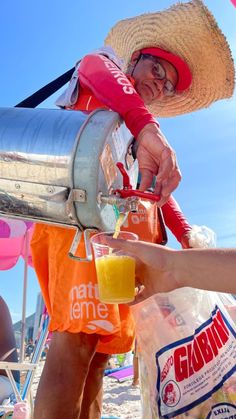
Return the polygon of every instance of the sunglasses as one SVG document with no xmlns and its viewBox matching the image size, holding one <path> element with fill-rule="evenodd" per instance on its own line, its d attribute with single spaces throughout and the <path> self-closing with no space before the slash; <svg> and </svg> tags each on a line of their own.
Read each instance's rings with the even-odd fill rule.
<svg viewBox="0 0 236 419">
<path fill-rule="evenodd" d="M 142 58 L 151 60 L 153 64 L 152 67 L 152 73 L 155 78 L 159 80 L 164 80 L 165 78 L 165 82 L 163 86 L 163 92 L 165 96 L 173 96 L 175 93 L 175 87 L 171 81 L 166 77 L 166 71 L 164 67 L 162 65 L 156 58 L 151 55 L 147 54 L 142 54 Z"/>
</svg>

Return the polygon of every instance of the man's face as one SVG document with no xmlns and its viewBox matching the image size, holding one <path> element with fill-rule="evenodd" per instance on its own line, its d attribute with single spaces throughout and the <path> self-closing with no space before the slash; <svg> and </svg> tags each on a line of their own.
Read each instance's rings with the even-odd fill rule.
<svg viewBox="0 0 236 419">
<path fill-rule="evenodd" d="M 175 93 L 174 89 L 176 85 L 178 80 L 178 76 L 177 72 L 173 66 L 168 62 L 160 58 L 146 55 L 143 55 L 138 61 L 131 76 L 135 79 L 135 88 L 136 90 L 142 98 L 145 104 L 148 105 L 152 104 L 156 99 L 160 100 L 166 96 L 171 96 Z"/>
</svg>

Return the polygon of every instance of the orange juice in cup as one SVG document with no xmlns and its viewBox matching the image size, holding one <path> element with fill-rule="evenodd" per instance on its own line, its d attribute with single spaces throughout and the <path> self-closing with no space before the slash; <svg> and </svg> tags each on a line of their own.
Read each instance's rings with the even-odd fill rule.
<svg viewBox="0 0 236 419">
<path fill-rule="evenodd" d="M 98 284 L 99 292 L 99 298 L 102 302 L 107 303 L 125 303 L 133 301 L 134 297 L 135 281 L 135 259 L 129 256 L 123 255 L 117 255 L 111 254 L 95 259 L 96 267 Z"/>
<path fill-rule="evenodd" d="M 135 259 L 128 255 L 123 254 L 119 250 L 110 248 L 106 243 L 106 237 L 112 237 L 113 233 L 100 233 L 92 237 L 91 241 L 93 246 L 94 251 L 98 285 L 99 297 L 100 301 L 108 304 L 121 303 L 127 303 L 134 300 L 135 290 Z M 136 234 L 128 232 L 120 232 L 118 237 L 124 239 L 136 240 L 139 238 Z"/>
</svg>

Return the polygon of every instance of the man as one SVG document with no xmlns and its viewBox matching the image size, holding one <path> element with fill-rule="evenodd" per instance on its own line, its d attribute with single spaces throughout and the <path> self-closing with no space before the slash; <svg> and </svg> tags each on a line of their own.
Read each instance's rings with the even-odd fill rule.
<svg viewBox="0 0 236 419">
<path fill-rule="evenodd" d="M 69 87 L 65 94 L 56 103 L 67 109 L 91 111 L 99 107 L 106 107 L 120 114 L 138 143 L 137 155 L 141 174 L 141 189 L 145 190 L 150 186 L 153 175 L 157 174 L 156 192 L 161 194 L 162 199 L 160 204 L 164 204 L 168 199 L 173 186 L 177 186 L 180 176 L 172 151 L 162 133 L 154 115 L 170 116 L 192 111 L 208 105 L 218 99 L 231 96 L 233 89 L 234 72 L 228 46 L 217 26 L 212 33 L 204 17 L 205 9 L 201 2 L 195 0 L 187 5 L 178 5 L 165 12 L 145 15 L 118 23 L 111 31 L 106 40 L 107 49 L 84 57 L 77 67 Z M 47 308 L 51 318 L 50 329 L 54 332 L 51 345 L 39 386 L 35 407 L 35 419 L 57 419 L 62 416 L 74 419 L 100 419 L 102 402 L 102 378 L 109 354 L 127 352 L 132 348 L 134 337 L 134 323 L 129 308 L 125 305 L 109 305 L 103 307 L 104 312 L 91 318 L 84 308 L 93 307 L 97 315 L 98 302 L 96 294 L 96 277 L 94 263 L 75 262 L 67 258 L 73 232 L 59 227 L 42 226 L 36 226 L 32 244 L 34 265 L 38 276 Z M 212 67 L 220 69 L 216 82 L 208 81 Z M 124 59 L 124 72 L 119 61 L 110 47 Z M 196 39 L 205 46 L 200 54 L 196 45 Z M 80 255 L 84 250 L 84 243 L 82 240 L 77 251 Z M 71 315 L 72 304 L 77 307 L 76 318 Z M 189 18 L 193 23 L 191 38 L 189 34 Z M 208 20 L 214 21 L 213 17 L 207 12 Z M 176 39 L 177 31 L 181 39 Z M 173 23 L 168 26 L 169 18 Z M 201 57 L 201 66 L 197 65 Z"/>
</svg>

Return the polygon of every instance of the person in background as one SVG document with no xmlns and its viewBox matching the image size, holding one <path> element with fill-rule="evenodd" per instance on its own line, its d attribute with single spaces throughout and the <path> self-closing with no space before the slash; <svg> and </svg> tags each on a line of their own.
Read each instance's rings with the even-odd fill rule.
<svg viewBox="0 0 236 419">
<path fill-rule="evenodd" d="M 32 354 L 33 354 L 35 346 L 32 339 L 30 339 L 26 345 L 25 352 L 25 357 L 29 359 L 30 359 Z"/>
<path fill-rule="evenodd" d="M 18 362 L 18 360 L 16 344 L 11 317 L 8 307 L 6 303 L 2 297 L 0 297 L 0 360 L 8 362 Z M 2 404 L 4 400 L 10 397 L 13 392 L 12 386 L 5 370 L 0 370 L 0 404 Z M 20 382 L 20 375 L 19 371 L 13 371 L 13 376 L 17 384 Z"/>
<path fill-rule="evenodd" d="M 160 205 L 172 205 L 170 194 L 179 183 L 180 174 L 174 153 L 160 129 L 156 116 L 174 116 L 209 106 L 213 101 L 232 96 L 234 81 L 234 69 L 228 45 L 210 13 L 201 2 L 192 1 L 186 4 L 179 4 L 166 11 L 143 15 L 122 21 L 113 27 L 105 41 L 105 47 L 84 57 L 78 64 L 67 90 L 57 101 L 57 105 L 65 109 L 90 112 L 98 108 L 109 109 L 119 113 L 135 139 L 137 146 L 137 157 L 141 174 L 140 190 L 146 190 L 151 186 L 153 175 L 157 175 L 154 193 L 161 195 Z M 109 354 L 130 352 L 134 342 L 134 321 L 128 305 L 101 305 L 98 299 L 95 268 L 94 263 L 76 262 L 67 257 L 72 240 L 73 230 L 37 224 L 31 244 L 34 265 L 50 317 L 50 330 L 54 333 L 37 392 L 35 406 L 35 419 L 57 419 L 63 416 L 72 419 L 100 419 L 102 407 L 102 382 Z M 77 254 L 84 255 L 84 242 L 82 237 Z M 180 228 L 179 233 L 180 242 L 184 234 Z M 215 68 L 214 79 L 208 76 Z"/>
<path fill-rule="evenodd" d="M 139 364 L 138 357 L 137 344 L 137 340 L 135 340 L 135 346 L 133 356 L 133 377 L 132 386 L 135 387 L 139 385 Z"/>
</svg>

